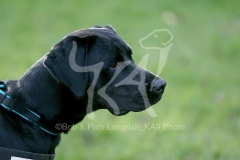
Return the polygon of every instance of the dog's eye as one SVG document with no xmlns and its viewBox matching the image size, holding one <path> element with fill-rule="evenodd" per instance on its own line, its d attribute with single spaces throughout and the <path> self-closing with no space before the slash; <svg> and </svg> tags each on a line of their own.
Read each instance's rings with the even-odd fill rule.
<svg viewBox="0 0 240 160">
<path fill-rule="evenodd" d="M 112 68 L 116 68 L 117 64 L 117 62 L 112 63 L 109 67 Z"/>
</svg>

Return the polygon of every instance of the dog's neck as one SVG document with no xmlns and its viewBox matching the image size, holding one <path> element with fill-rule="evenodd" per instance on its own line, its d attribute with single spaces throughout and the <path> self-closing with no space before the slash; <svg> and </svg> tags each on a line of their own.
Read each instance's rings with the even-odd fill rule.
<svg viewBox="0 0 240 160">
<path fill-rule="evenodd" d="M 41 122 L 46 124 L 50 127 L 52 131 L 60 132 L 68 132 L 68 129 L 70 129 L 70 126 L 79 122 L 83 119 L 86 114 L 86 109 L 85 107 L 87 104 L 86 98 L 78 99 L 73 95 L 69 89 L 58 82 L 54 79 L 42 63 L 42 59 L 41 59 L 36 63 L 17 81 L 8 81 L 6 84 L 8 89 L 7 93 L 11 96 L 15 103 L 14 107 L 25 107 L 30 109 L 35 112 L 41 116 Z M 58 123 L 69 126 L 58 130 L 54 127 Z M 34 132 L 28 134 L 38 134 L 43 131 L 34 127 L 38 130 L 31 130 Z M 52 143 L 52 138 L 55 136 L 47 135 L 49 133 L 44 133 L 49 139 L 49 143 Z M 59 141 L 59 137 L 57 141 L 55 141 L 52 148 L 56 147 Z"/>
<path fill-rule="evenodd" d="M 22 76 L 18 82 L 18 86 L 22 95 L 23 95 L 27 105 L 33 110 L 43 116 L 43 121 L 44 121 L 55 126 L 56 123 L 65 123 L 68 125 L 72 125 L 77 123 L 83 119 L 86 114 L 86 97 L 80 100 L 75 97 L 68 88 L 56 81 L 48 71 L 43 64 L 43 58 L 37 62 Z M 67 132 L 67 130 L 63 130 L 63 132 Z"/>
</svg>

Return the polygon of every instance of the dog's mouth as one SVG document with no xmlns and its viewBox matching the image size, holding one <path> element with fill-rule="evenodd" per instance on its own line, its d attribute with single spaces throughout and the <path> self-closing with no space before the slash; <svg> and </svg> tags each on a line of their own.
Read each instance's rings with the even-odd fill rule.
<svg viewBox="0 0 240 160">
<path fill-rule="evenodd" d="M 108 109 L 110 113 L 111 113 L 116 116 L 121 116 L 126 114 L 130 112 L 139 112 L 143 111 L 147 109 L 153 105 L 157 103 L 161 100 L 163 92 L 163 90 L 161 93 L 156 96 L 152 99 L 148 99 L 148 97 L 143 97 L 142 98 L 142 94 L 139 93 L 135 95 L 132 97 L 132 101 L 129 103 L 128 107 L 122 108 L 124 110 L 117 110 L 112 108 Z M 145 100 L 143 99 L 145 98 Z"/>
<path fill-rule="evenodd" d="M 129 108 L 131 109 L 131 111 L 135 112 L 139 112 L 145 110 L 155 104 L 159 102 L 161 99 L 164 91 L 162 91 L 158 94 L 148 95 L 147 97 L 146 93 L 144 97 L 143 95 L 139 93 L 134 96 L 133 95 L 132 101 Z"/>
</svg>

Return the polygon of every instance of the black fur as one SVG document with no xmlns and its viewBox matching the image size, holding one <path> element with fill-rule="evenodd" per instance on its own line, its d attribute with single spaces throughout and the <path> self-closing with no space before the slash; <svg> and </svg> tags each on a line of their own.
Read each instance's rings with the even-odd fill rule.
<svg viewBox="0 0 240 160">
<path fill-rule="evenodd" d="M 160 78 L 149 72 L 137 67 L 134 63 L 131 56 L 132 52 L 130 48 L 115 32 L 113 28 L 109 26 L 105 27 L 98 26 L 92 28 L 80 30 L 74 32 L 68 35 L 52 48 L 49 53 L 36 62 L 19 80 L 15 81 L 9 80 L 5 82 L 7 88 L 6 93 L 14 99 L 14 108 L 20 109 L 28 108 L 41 115 L 40 122 L 47 125 L 52 131 L 60 133 L 65 133 L 69 130 L 56 130 L 54 126 L 58 123 L 65 123 L 69 125 L 75 124 L 83 120 L 87 113 L 87 106 L 89 98 L 87 92 L 93 81 L 95 75 L 91 72 L 77 72 L 72 69 L 69 64 L 69 55 L 73 47 L 73 41 L 77 44 L 76 58 L 75 59 L 78 66 L 91 66 L 100 62 L 104 62 L 99 76 L 95 85 L 94 93 L 92 99 L 93 100 L 92 111 L 100 109 L 108 109 L 113 115 L 122 115 L 132 111 L 137 112 L 143 110 L 150 106 L 145 106 L 137 85 L 123 85 L 116 87 L 115 85 L 122 81 L 135 70 L 140 72 L 134 78 L 135 81 L 140 81 L 141 78 L 140 73 L 145 73 L 146 77 L 145 81 L 142 85 L 146 86 L 146 93 L 151 105 L 154 104 L 160 100 L 166 83 Z M 38 153 L 49 154 L 53 153 L 60 140 L 60 136 L 53 136 L 41 130 L 36 126 L 29 123 L 15 114 L 7 111 L 0 107 L 0 147 L 8 148 Z M 132 62 L 125 67 L 106 89 L 104 93 L 113 99 L 119 107 L 119 111 L 115 111 L 113 107 L 101 96 L 102 88 L 108 84 L 117 70 L 108 66 L 116 62 L 120 63 L 126 61 Z M 152 81 L 158 81 L 163 83 L 162 90 L 157 91 L 152 88 Z"/>
</svg>

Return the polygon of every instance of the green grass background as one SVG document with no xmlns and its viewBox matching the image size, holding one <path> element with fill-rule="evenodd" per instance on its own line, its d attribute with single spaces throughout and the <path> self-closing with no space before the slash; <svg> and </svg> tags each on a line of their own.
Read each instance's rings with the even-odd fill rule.
<svg viewBox="0 0 240 160">
<path fill-rule="evenodd" d="M 162 100 L 153 107 L 157 114 L 157 118 L 152 118 L 146 111 L 139 113 L 133 113 L 120 117 L 113 116 L 107 110 L 97 111 L 93 120 L 87 118 L 67 135 L 63 135 L 60 145 L 56 150 L 56 160 L 105 159 L 126 160 L 130 159 L 139 160 L 150 159 L 154 160 L 161 159 L 173 160 L 177 159 L 192 160 L 212 159 L 233 160 L 240 158 L 240 99 L 240 77 L 239 73 L 240 61 L 240 11 L 240 1 L 208 0 L 197 1 L 183 0 L 175 1 L 171 0 L 165 1 L 160 0 L 142 1 L 138 0 L 106 1 L 92 0 L 88 1 L 78 0 L 59 1 L 39 0 L 26 0 L 18 1 L 0 0 L 0 79 L 18 79 L 32 64 L 49 51 L 51 47 L 69 33 L 75 30 L 90 27 L 96 24 L 104 25 L 109 23 L 116 29 L 118 34 L 133 48 L 135 62 L 139 62 L 146 53 L 152 53 L 148 67 L 151 71 L 156 72 L 158 61 L 156 57 L 158 51 L 143 50 L 137 40 L 144 37 L 154 30 L 166 28 L 174 35 L 173 46 L 170 51 L 165 67 L 160 76 L 166 80 L 168 84 Z M 154 125 L 162 125 L 166 123 L 173 125 L 179 124 L 184 126 L 185 130 L 162 129 L 158 130 L 148 129 L 146 131 L 130 130 L 123 132 L 119 130 L 113 131 L 106 128 L 107 126 L 132 124 L 143 127 L 147 123 Z M 87 124 L 104 125 L 104 130 L 87 129 Z M 82 124 L 85 128 L 81 130 Z"/>
</svg>

